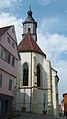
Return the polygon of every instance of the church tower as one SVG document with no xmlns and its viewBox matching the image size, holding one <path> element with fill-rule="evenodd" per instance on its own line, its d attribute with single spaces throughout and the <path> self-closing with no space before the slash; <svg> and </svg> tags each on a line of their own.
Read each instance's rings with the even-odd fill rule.
<svg viewBox="0 0 67 119">
<path fill-rule="evenodd" d="M 28 15 L 24 22 L 23 23 L 23 32 L 22 36 L 23 36 L 28 32 L 30 32 L 36 43 L 37 39 L 37 32 L 36 34 L 37 23 L 32 16 L 31 5 L 31 0 L 29 0 L 29 6 Z"/>
<path fill-rule="evenodd" d="M 36 31 L 37 27 L 37 23 L 32 16 L 31 5 L 31 0 L 29 0 L 29 6 L 28 15 L 24 22 L 23 23 L 23 37 L 21 41 L 18 46 L 18 49 L 20 57 L 20 61 L 18 63 L 18 69 L 17 84 L 17 88 L 16 105 L 16 109 L 17 111 L 21 111 L 22 109 L 22 113 L 24 111 L 35 113 L 41 114 L 44 113 L 48 115 L 53 115 L 53 109 L 54 107 L 54 112 L 56 116 L 57 114 L 57 110 L 56 112 L 58 106 L 58 96 L 57 96 L 58 92 L 56 87 L 55 89 L 55 84 L 59 81 L 55 81 L 57 80 L 57 75 L 55 80 L 55 76 L 56 74 L 54 71 L 52 74 L 51 63 L 48 59 L 47 61 L 46 55 L 41 49 L 38 45 L 36 41 L 37 41 L 37 35 Z M 57 98 L 57 100 L 55 100 L 56 98 Z M 57 93 L 54 93 L 55 92 Z"/>
</svg>

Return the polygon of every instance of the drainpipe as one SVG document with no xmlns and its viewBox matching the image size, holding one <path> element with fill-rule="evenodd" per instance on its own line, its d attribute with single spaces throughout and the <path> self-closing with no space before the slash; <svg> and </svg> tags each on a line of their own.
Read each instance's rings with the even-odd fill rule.
<svg viewBox="0 0 67 119">
<path fill-rule="evenodd" d="M 31 53 L 31 85 L 30 96 L 30 112 L 32 112 L 32 51 Z"/>
</svg>

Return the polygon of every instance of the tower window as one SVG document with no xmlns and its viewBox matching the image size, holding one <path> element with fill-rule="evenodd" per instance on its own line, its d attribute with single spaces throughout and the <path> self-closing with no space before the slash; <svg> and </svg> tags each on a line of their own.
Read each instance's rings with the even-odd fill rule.
<svg viewBox="0 0 67 119">
<path fill-rule="evenodd" d="M 30 32 L 30 28 L 28 28 L 29 33 Z"/>
</svg>

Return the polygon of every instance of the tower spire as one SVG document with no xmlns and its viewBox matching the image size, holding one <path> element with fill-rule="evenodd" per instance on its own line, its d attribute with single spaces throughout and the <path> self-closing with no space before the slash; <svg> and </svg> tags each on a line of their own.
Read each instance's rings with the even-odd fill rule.
<svg viewBox="0 0 67 119">
<path fill-rule="evenodd" d="M 31 0 L 29 0 L 29 11 L 31 11 Z"/>
<path fill-rule="evenodd" d="M 27 11 L 28 16 L 27 17 L 23 23 L 23 32 L 22 36 L 23 36 L 29 31 L 34 39 L 36 43 L 37 39 L 37 32 L 36 34 L 37 23 L 32 16 L 31 3 L 33 1 L 29 0 L 28 1 L 28 13 Z"/>
<path fill-rule="evenodd" d="M 32 17 L 31 5 L 31 0 L 29 0 L 29 5 L 28 16 Z"/>
</svg>

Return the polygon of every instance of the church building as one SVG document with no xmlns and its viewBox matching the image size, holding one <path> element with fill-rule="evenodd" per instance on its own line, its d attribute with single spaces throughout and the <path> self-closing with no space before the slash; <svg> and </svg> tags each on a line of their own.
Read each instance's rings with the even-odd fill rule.
<svg viewBox="0 0 67 119">
<path fill-rule="evenodd" d="M 35 113 L 42 114 L 43 112 L 48 115 L 58 115 L 59 112 L 57 111 L 59 107 L 58 100 L 58 83 L 59 79 L 56 71 L 52 68 L 50 60 L 47 60 L 46 55 L 41 49 L 38 45 L 37 42 L 37 33 L 36 31 L 37 27 L 37 23 L 32 16 L 31 5 L 30 0 L 29 2 L 29 6 L 28 15 L 24 22 L 23 23 L 23 38 L 19 44 L 18 48 L 20 57 L 20 59 L 18 63 L 18 69 L 17 86 L 16 103 L 16 110 L 19 111 L 23 111 Z"/>
</svg>

